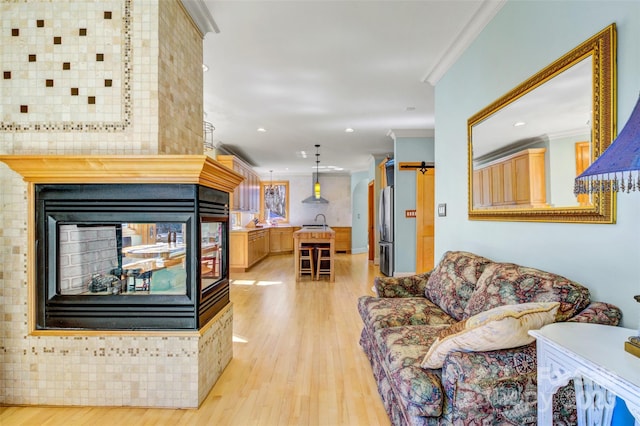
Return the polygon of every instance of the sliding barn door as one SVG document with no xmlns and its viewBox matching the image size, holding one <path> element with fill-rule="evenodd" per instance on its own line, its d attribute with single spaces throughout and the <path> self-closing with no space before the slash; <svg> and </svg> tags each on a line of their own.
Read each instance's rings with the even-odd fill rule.
<svg viewBox="0 0 640 426">
<path fill-rule="evenodd" d="M 435 232 L 434 228 L 435 202 L 434 198 L 435 176 L 435 167 L 427 170 L 424 174 L 416 170 L 416 242 L 416 273 L 426 272 L 432 270 L 434 266 L 434 242 Z"/>
</svg>

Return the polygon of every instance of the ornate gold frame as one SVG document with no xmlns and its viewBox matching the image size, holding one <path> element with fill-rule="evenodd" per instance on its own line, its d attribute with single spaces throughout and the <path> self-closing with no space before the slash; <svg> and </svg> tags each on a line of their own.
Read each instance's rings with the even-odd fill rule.
<svg viewBox="0 0 640 426">
<path fill-rule="evenodd" d="M 510 209 L 473 209 L 473 198 L 472 126 L 481 122 L 502 108 L 526 94 L 588 56 L 593 56 L 593 96 L 592 159 L 596 158 L 613 142 L 616 132 L 616 25 L 612 24 L 560 58 L 515 88 L 468 119 L 468 216 L 470 220 L 516 221 L 583 223 L 615 223 L 616 213 L 616 196 L 613 192 L 593 194 L 593 205 L 588 206 Z"/>
</svg>

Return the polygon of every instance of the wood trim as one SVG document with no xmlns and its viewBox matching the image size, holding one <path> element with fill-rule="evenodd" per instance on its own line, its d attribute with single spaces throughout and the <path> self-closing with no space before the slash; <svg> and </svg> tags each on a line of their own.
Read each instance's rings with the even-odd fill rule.
<svg viewBox="0 0 640 426">
<path fill-rule="evenodd" d="M 386 171 L 386 164 L 390 159 L 391 158 L 387 157 L 385 159 L 378 164 L 378 167 L 380 175 L 380 188 L 384 188 L 387 186 Z"/>
<path fill-rule="evenodd" d="M 33 183 L 154 183 L 197 184 L 231 193 L 242 182 L 243 176 L 205 155 L 154 155 L 114 156 L 54 155 L 49 156 L 37 155 L 1 155 L 0 160 L 22 176 L 25 181 Z"/>
<path fill-rule="evenodd" d="M 376 250 L 375 243 L 375 189 L 375 181 L 371 180 L 368 185 L 367 216 L 368 244 L 368 261 L 374 262 Z"/>
<path fill-rule="evenodd" d="M 266 222 L 266 218 L 265 215 L 266 211 L 265 200 L 265 189 L 271 185 L 276 186 L 284 186 L 285 196 L 285 216 L 282 220 L 278 220 L 278 223 L 288 224 L 290 220 L 290 199 L 289 180 L 279 180 L 277 181 L 261 181 L 259 186 L 260 188 L 259 215 L 261 222 Z"/>
<path fill-rule="evenodd" d="M 202 329 L 194 330 L 151 330 L 147 329 L 141 330 L 97 330 L 75 329 L 51 329 L 41 330 L 32 328 L 29 332 L 29 336 L 91 336 L 106 337 L 110 336 L 129 337 L 199 337 L 202 333 Z M 224 312 L 226 309 L 220 312 Z"/>
<path fill-rule="evenodd" d="M 41 330 L 33 329 L 28 335 L 35 336 L 91 336 L 106 337 L 110 336 L 129 337 L 198 337 L 201 335 L 200 330 L 176 331 L 167 331 L 145 330 L 134 331 L 130 330 L 84 330 L 62 329 L 57 329 Z"/>
</svg>

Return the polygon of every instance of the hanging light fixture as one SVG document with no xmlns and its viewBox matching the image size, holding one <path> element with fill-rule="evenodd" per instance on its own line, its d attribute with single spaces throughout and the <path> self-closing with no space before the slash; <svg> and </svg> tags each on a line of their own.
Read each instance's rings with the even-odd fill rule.
<svg viewBox="0 0 640 426">
<path fill-rule="evenodd" d="M 313 182 L 313 175 L 312 178 L 313 188 L 311 196 L 308 197 L 303 200 L 302 199 L 302 203 L 315 204 L 325 204 L 329 202 L 321 196 L 321 186 L 319 182 L 319 155 L 320 157 L 319 150 L 320 145 L 316 143 L 316 171 L 315 182 Z"/>
<path fill-rule="evenodd" d="M 320 146 L 321 145 L 315 144 L 316 150 L 316 181 L 314 185 L 314 196 L 317 201 L 321 198 L 321 188 L 318 175 L 319 175 L 319 155 L 320 155 L 318 150 Z"/>
</svg>

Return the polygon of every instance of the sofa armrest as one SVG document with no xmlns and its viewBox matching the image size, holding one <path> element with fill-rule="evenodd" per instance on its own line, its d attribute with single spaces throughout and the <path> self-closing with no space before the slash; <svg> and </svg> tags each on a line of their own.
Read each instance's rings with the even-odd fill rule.
<svg viewBox="0 0 640 426">
<path fill-rule="evenodd" d="M 537 416 L 537 376 L 536 347 L 533 343 L 519 348 L 484 352 L 451 352 L 445 358 L 442 373 L 442 383 L 445 396 L 445 406 L 443 410 L 453 424 L 466 424 L 472 420 L 474 424 L 535 424 Z"/>
<path fill-rule="evenodd" d="M 571 322 L 595 323 L 607 325 L 617 326 L 620 322 L 622 318 L 622 313 L 619 308 L 611 304 L 603 302 L 592 302 L 583 310 L 571 318 L 566 321 Z"/>
<path fill-rule="evenodd" d="M 426 285 L 431 272 L 403 277 L 385 277 L 379 276 L 374 278 L 374 288 L 378 297 L 394 298 L 407 297 L 424 297 Z"/>
</svg>

